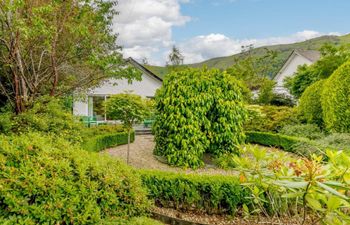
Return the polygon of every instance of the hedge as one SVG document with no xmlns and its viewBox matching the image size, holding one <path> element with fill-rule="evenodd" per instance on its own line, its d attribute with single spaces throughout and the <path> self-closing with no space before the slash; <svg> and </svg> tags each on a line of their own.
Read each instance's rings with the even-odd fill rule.
<svg viewBox="0 0 350 225">
<path fill-rule="evenodd" d="M 28 225 L 41 224 L 102 224 L 106 221 L 122 218 L 126 219 L 145 215 L 151 205 L 146 195 L 146 190 L 142 185 L 139 175 L 124 163 L 109 156 L 83 150 L 78 145 L 74 145 L 60 137 L 54 136 L 48 136 L 42 133 L 27 133 L 20 135 L 13 135 L 12 137 L 0 136 L 0 224 L 24 224 Z"/>
<path fill-rule="evenodd" d="M 312 153 L 318 154 L 322 153 L 322 148 L 316 143 L 307 139 L 303 138 L 293 137 L 279 134 L 264 132 L 246 132 L 246 142 L 249 143 L 260 144 L 260 145 L 277 147 L 289 152 L 308 157 L 310 157 Z"/>
<path fill-rule="evenodd" d="M 92 151 L 96 152 L 104 150 L 108 148 L 114 147 L 120 145 L 127 144 L 128 142 L 128 133 L 126 132 L 119 132 L 121 133 L 116 133 L 99 135 L 87 138 L 88 139 L 84 140 L 81 147 L 86 150 L 88 151 Z M 133 142 L 135 138 L 135 134 L 134 130 L 131 134 L 131 142 Z"/>
<path fill-rule="evenodd" d="M 323 113 L 323 118 L 327 129 L 332 132 L 345 133 L 350 133 L 350 97 L 349 99 L 350 91 L 350 60 L 341 66 L 326 80 L 322 93 L 321 101 L 322 105 Z"/>
<path fill-rule="evenodd" d="M 189 211 L 204 212 L 210 214 L 233 214 L 245 204 L 249 207 L 251 200 L 250 198 L 251 194 L 250 190 L 239 183 L 239 178 L 234 176 L 207 175 L 189 174 L 174 173 L 157 171 L 143 170 L 140 171 L 143 184 L 148 190 L 149 198 L 153 199 L 156 205 L 163 207 L 174 208 L 180 210 Z"/>
</svg>

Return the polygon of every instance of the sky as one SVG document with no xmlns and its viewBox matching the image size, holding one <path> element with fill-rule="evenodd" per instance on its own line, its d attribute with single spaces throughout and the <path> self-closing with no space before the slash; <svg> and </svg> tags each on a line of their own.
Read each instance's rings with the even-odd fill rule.
<svg viewBox="0 0 350 225">
<path fill-rule="evenodd" d="M 268 45 L 299 42 L 324 35 L 342 35 L 350 33 L 350 0 L 120 0 L 116 8 L 120 14 L 114 19 L 113 28 L 118 35 L 117 43 L 122 46 L 124 57 L 132 57 L 140 62 L 145 57 L 150 65 L 165 65 L 172 46 L 176 45 L 184 56 L 184 63 L 194 63 L 217 57 L 232 55 L 240 52 L 242 45 L 252 44 L 256 47 Z"/>
</svg>

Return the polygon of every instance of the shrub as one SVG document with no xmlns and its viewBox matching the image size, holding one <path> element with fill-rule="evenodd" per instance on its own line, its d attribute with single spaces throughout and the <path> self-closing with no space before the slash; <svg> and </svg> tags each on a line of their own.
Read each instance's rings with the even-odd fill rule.
<svg viewBox="0 0 350 225">
<path fill-rule="evenodd" d="M 300 124 L 298 125 L 287 125 L 281 129 L 279 133 L 283 134 L 283 135 L 299 137 L 307 138 L 312 140 L 317 139 L 324 137 L 324 134 L 323 134 L 318 126 L 314 124 Z"/>
<path fill-rule="evenodd" d="M 149 197 L 154 200 L 156 204 L 162 207 L 168 207 L 186 211 L 190 210 L 209 213 L 210 214 L 214 213 L 219 214 L 224 213 L 228 213 L 232 214 L 237 212 L 243 204 L 249 204 L 249 198 L 250 194 L 248 190 L 241 185 L 237 177 L 215 175 L 197 175 L 193 174 L 189 175 L 178 173 L 174 173 L 154 171 L 141 171 L 141 174 L 144 186 L 148 188 Z"/>
<path fill-rule="evenodd" d="M 272 80 L 268 79 L 264 79 L 262 82 L 262 85 L 259 91 L 259 93 L 257 101 L 260 104 L 266 105 L 270 104 L 272 99 L 273 99 L 274 95 L 273 89 L 274 89 L 276 82 Z"/>
<path fill-rule="evenodd" d="M 243 124 L 246 114 L 243 104 L 243 100 L 240 91 L 241 87 L 237 84 L 236 80 L 225 73 L 218 70 L 196 69 L 189 69 L 184 71 L 174 72 L 168 75 L 165 80 L 161 89 L 157 92 L 156 99 L 156 105 L 157 111 L 156 120 L 153 126 L 156 141 L 155 154 L 165 156 L 170 164 L 179 166 L 197 168 L 203 164 L 201 157 L 204 152 L 209 152 L 217 155 L 226 152 L 237 152 L 239 144 L 244 141 Z"/>
<path fill-rule="evenodd" d="M 45 136 L 40 133 L 30 133 L 14 137 L 0 137 L 0 144 L 0 223 L 6 224 L 100 224 L 104 221 L 119 217 L 126 218 L 137 216 L 144 214 L 150 205 L 146 197 L 146 192 L 141 186 L 141 181 L 134 171 L 121 162 L 106 155 L 100 155 L 82 150 L 61 138 Z"/>
<path fill-rule="evenodd" d="M 84 137 L 84 140 L 81 145 L 84 150 L 98 152 L 104 150 L 108 148 L 114 147 L 119 145 L 128 144 L 128 132 L 120 132 L 118 133 L 111 133 L 103 134 L 103 133 L 99 135 L 91 136 Z M 135 138 L 135 132 L 131 132 L 131 142 L 133 142 Z"/>
<path fill-rule="evenodd" d="M 335 133 L 316 141 L 322 146 L 328 146 L 333 149 L 342 150 L 344 150 L 350 152 L 350 134 L 348 133 Z"/>
<path fill-rule="evenodd" d="M 324 87 L 325 80 L 321 80 L 316 82 L 307 88 L 300 98 L 299 105 L 298 109 L 300 114 L 305 118 L 308 123 L 314 123 L 322 127 L 323 125 L 323 113 L 321 103 L 321 94 Z"/>
<path fill-rule="evenodd" d="M 349 99 L 350 91 L 350 61 L 340 67 L 329 77 L 325 83 L 324 88 L 322 92 L 322 104 L 324 121 L 327 129 L 333 132 L 350 133 L 350 97 Z"/>
<path fill-rule="evenodd" d="M 299 122 L 296 116 L 295 109 L 290 107 L 282 106 L 264 106 L 250 105 L 247 107 L 248 111 L 248 119 L 244 125 L 245 130 L 250 131 L 273 132 L 277 132 L 286 125 L 292 124 L 296 124 Z"/>
<path fill-rule="evenodd" d="M 294 153 L 302 156 L 309 157 L 314 153 L 317 154 L 321 154 L 323 153 L 320 149 L 316 142 L 309 141 L 311 140 L 296 137 L 292 137 L 284 135 L 271 133 L 261 132 L 247 132 L 246 135 L 247 136 L 246 141 L 248 143 L 258 144 L 266 146 L 271 146 L 280 148 L 286 151 Z"/>
<path fill-rule="evenodd" d="M 52 135 L 63 137 L 68 140 L 75 143 L 83 141 L 82 140 L 81 134 L 85 128 L 82 124 L 77 121 L 74 117 L 71 112 L 65 110 L 62 102 L 58 99 L 47 97 L 48 98 L 43 98 L 39 101 L 34 103 L 33 107 L 27 111 L 18 115 L 13 115 L 13 121 L 12 131 L 17 134 L 19 133 L 36 132 L 42 132 L 46 134 L 54 134 Z"/>
</svg>

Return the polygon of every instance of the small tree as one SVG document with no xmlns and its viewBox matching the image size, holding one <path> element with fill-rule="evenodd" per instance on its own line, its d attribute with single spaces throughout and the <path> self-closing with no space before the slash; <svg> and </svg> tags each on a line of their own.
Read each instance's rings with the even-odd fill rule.
<svg viewBox="0 0 350 225">
<path fill-rule="evenodd" d="M 148 116 L 150 110 L 149 109 L 147 101 L 143 99 L 139 96 L 134 94 L 126 93 L 122 93 L 124 94 L 119 94 L 111 96 L 106 102 L 106 112 L 108 117 L 112 119 L 121 121 L 128 132 L 128 137 L 127 160 L 128 165 L 129 163 L 130 143 L 130 139 L 132 127 L 135 123 L 140 122 L 146 117 Z"/>
</svg>

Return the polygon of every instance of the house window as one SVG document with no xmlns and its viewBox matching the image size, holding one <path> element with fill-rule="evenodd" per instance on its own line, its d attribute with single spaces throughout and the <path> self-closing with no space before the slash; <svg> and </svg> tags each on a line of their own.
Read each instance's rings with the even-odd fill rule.
<svg viewBox="0 0 350 225">
<path fill-rule="evenodd" d="M 88 115 L 91 116 L 96 117 L 97 122 L 98 121 L 102 121 L 106 120 L 106 112 L 104 104 L 106 97 L 107 96 L 89 96 L 88 99 Z"/>
</svg>

